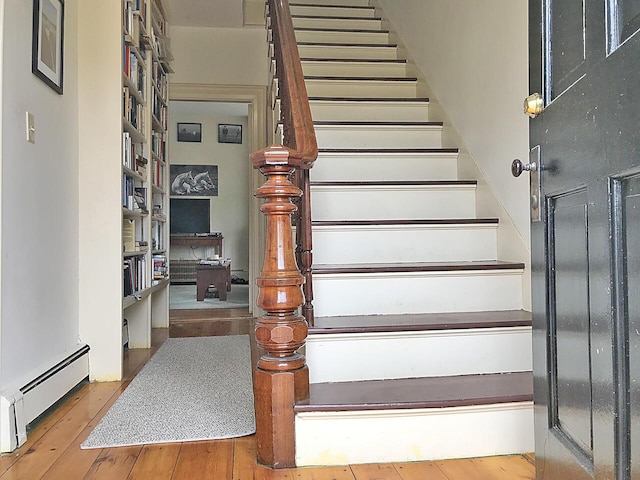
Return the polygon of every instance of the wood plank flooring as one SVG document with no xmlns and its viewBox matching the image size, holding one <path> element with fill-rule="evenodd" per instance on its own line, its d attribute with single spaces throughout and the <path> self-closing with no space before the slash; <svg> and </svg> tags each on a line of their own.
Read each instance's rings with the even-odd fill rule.
<svg viewBox="0 0 640 480">
<path fill-rule="evenodd" d="M 154 329 L 151 349 L 128 350 L 125 355 L 125 378 L 120 382 L 85 384 L 69 395 L 35 426 L 29 433 L 27 443 L 15 452 L 0 457 L 0 480 L 72 480 L 76 479 L 143 480 L 390 480 L 510 480 L 535 478 L 532 455 L 522 455 L 445 461 L 363 465 L 273 470 L 256 465 L 255 458 L 256 445 L 255 436 L 225 440 L 85 450 L 78 448 L 131 380 L 169 335 L 169 329 Z M 220 310 L 213 314 L 202 312 L 176 311 L 172 317 L 172 336 L 196 336 L 205 333 L 223 335 L 252 332 L 252 324 L 241 312 L 231 312 L 227 319 Z"/>
</svg>

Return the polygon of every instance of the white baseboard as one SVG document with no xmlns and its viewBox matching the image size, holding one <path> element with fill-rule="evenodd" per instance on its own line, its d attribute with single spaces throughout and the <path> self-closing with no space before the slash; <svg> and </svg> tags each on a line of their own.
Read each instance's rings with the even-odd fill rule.
<svg viewBox="0 0 640 480">
<path fill-rule="evenodd" d="M 90 348 L 86 345 L 79 345 L 73 353 L 52 359 L 21 381 L 6 389 L 0 395 L 0 453 L 9 452 L 14 450 L 26 441 L 26 426 L 38 417 L 89 375 L 88 353 Z"/>
</svg>

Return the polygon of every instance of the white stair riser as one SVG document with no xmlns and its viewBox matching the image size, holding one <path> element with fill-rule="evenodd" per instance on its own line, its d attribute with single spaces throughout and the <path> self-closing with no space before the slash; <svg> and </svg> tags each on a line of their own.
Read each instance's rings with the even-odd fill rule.
<svg viewBox="0 0 640 480">
<path fill-rule="evenodd" d="M 429 121 L 428 108 L 428 102 L 369 102 L 363 101 L 359 102 L 321 101 L 312 101 L 310 102 L 313 119 L 319 121 L 368 121 L 373 119 L 377 121 L 397 122 L 401 121 L 418 122 L 424 122 Z"/>
<path fill-rule="evenodd" d="M 296 414 L 296 463 L 298 467 L 318 465 L 340 465 L 364 463 L 385 463 L 516 454 L 534 451 L 533 406 L 531 402 L 437 409 L 300 413 Z"/>
<path fill-rule="evenodd" d="M 292 15 L 314 16 L 333 17 L 362 17 L 371 18 L 375 17 L 375 8 L 353 8 L 338 6 L 333 6 L 325 5 L 321 6 L 309 5 L 300 6 L 291 4 L 290 9 Z"/>
<path fill-rule="evenodd" d="M 305 60 L 302 64 L 304 75 L 309 76 L 342 77 L 406 77 L 406 63 L 376 62 L 358 62 L 342 61 L 336 62 Z"/>
<path fill-rule="evenodd" d="M 457 153 L 335 153 L 321 152 L 310 173 L 311 181 L 359 181 L 392 180 L 406 180 L 407 172 L 411 172 L 411 180 L 449 180 L 457 178 Z"/>
<path fill-rule="evenodd" d="M 305 354 L 309 368 L 311 383 L 348 382 L 355 381 L 448 376 L 531 371 L 532 367 L 531 327 L 515 327 L 509 328 L 471 329 L 389 333 L 312 335 L 307 340 Z"/>
<path fill-rule="evenodd" d="M 389 34 L 386 32 L 381 32 L 333 31 L 311 30 L 296 30 L 295 34 L 298 42 L 323 43 L 340 43 L 347 44 L 351 43 L 358 44 L 389 44 Z"/>
<path fill-rule="evenodd" d="M 351 187 L 323 186 L 312 186 L 312 215 L 314 220 L 383 220 L 406 219 L 436 219 L 475 218 L 475 186 L 470 185 L 462 186 L 442 186 L 438 187 L 422 186 L 355 186 Z"/>
<path fill-rule="evenodd" d="M 429 272 L 409 273 L 342 274 L 314 274 L 313 281 L 315 316 L 365 315 L 418 313 L 468 312 L 492 310 L 517 310 L 522 308 L 522 289 L 521 284 L 522 270 L 502 270 L 496 271 Z"/>
<path fill-rule="evenodd" d="M 484 227 L 433 227 L 417 226 L 391 228 L 387 227 L 372 228 L 362 227 L 313 227 L 313 245 L 314 262 L 318 264 L 346 264 L 350 263 L 363 264 L 367 263 L 473 261 L 496 260 L 497 252 L 496 226 Z"/>
<path fill-rule="evenodd" d="M 311 58 L 328 59 L 380 59 L 393 60 L 397 59 L 397 47 L 391 47 L 347 46 L 327 45 L 298 45 L 299 54 L 301 58 L 307 59 Z"/>
<path fill-rule="evenodd" d="M 346 5 L 351 6 L 369 6 L 369 0 L 315 0 L 295 0 L 295 2 L 290 2 L 297 4 L 320 5 L 333 5 L 342 6 Z"/>
<path fill-rule="evenodd" d="M 343 80 L 327 80 L 307 79 L 305 83 L 309 97 L 371 98 L 411 98 L 416 97 L 416 82 L 410 81 L 386 81 L 382 80 L 374 81 L 369 80 L 364 82 Z"/>
<path fill-rule="evenodd" d="M 370 30 L 382 30 L 382 24 L 381 20 L 371 19 L 361 19 L 317 18 L 294 17 L 293 20 L 294 28 L 305 28 L 328 29 L 347 29 Z"/>
<path fill-rule="evenodd" d="M 442 126 L 422 125 L 415 126 L 409 125 L 402 125 L 392 126 L 364 125 L 360 126 L 356 125 L 315 125 L 315 132 L 319 148 L 333 149 L 340 148 L 397 148 L 400 144 L 405 148 L 441 148 Z M 396 168 L 394 165 L 388 168 Z"/>
</svg>

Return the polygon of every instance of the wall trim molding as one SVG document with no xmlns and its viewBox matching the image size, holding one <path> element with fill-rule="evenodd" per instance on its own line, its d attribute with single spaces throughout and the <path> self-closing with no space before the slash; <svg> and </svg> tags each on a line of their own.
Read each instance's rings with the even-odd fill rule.
<svg viewBox="0 0 640 480">
<path fill-rule="evenodd" d="M 249 104 L 248 122 L 249 130 L 248 135 L 250 153 L 259 150 L 267 146 L 267 91 L 266 86 L 249 85 L 228 85 L 181 83 L 170 83 L 169 90 L 169 101 L 237 102 Z M 253 312 L 257 295 L 255 280 L 259 273 L 263 262 L 265 235 L 265 223 L 259 210 L 260 202 L 254 195 L 255 190 L 264 182 L 263 176 L 257 171 L 253 169 L 247 158 L 247 167 L 252 169 L 251 177 L 249 224 L 249 288 L 250 302 L 249 311 Z M 169 158 L 171 163 L 171 152 Z"/>
</svg>

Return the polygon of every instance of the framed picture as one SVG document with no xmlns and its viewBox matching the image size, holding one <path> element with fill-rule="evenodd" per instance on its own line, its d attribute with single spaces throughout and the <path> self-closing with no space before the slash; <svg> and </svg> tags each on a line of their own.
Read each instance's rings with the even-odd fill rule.
<svg viewBox="0 0 640 480">
<path fill-rule="evenodd" d="M 170 164 L 170 196 L 218 196 L 218 165 L 178 165 Z"/>
<path fill-rule="evenodd" d="M 177 123 L 177 142 L 202 142 L 202 128 L 201 123 Z"/>
<path fill-rule="evenodd" d="M 218 143 L 227 143 L 242 144 L 242 125 L 220 124 L 218 126 Z"/>
<path fill-rule="evenodd" d="M 63 94 L 63 60 L 64 4 L 63 0 L 34 0 L 33 7 L 32 57 L 32 72 L 59 94 Z"/>
</svg>

